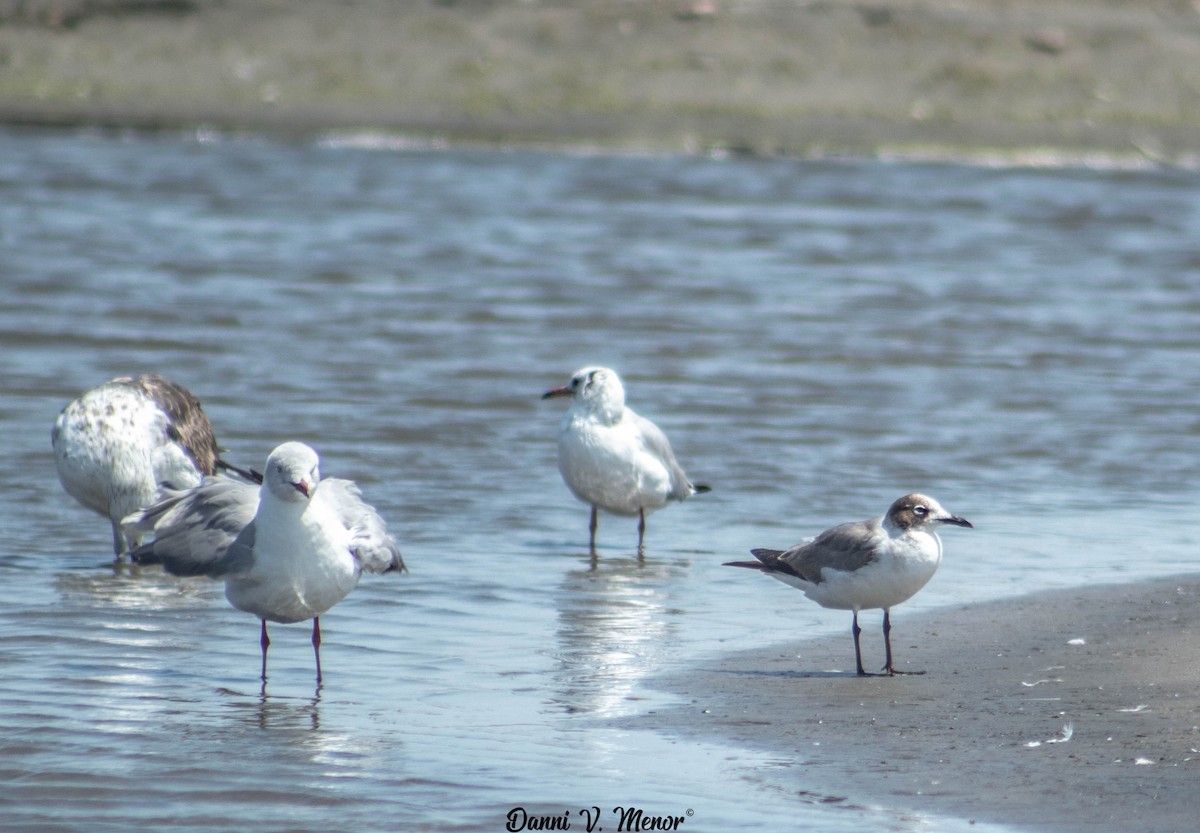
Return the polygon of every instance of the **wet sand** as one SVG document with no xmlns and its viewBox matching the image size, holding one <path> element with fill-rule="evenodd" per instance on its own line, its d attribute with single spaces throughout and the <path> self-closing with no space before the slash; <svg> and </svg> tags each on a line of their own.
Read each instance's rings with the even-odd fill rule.
<svg viewBox="0 0 1200 833">
<path fill-rule="evenodd" d="M 576 145 L 642 149 L 804 154 L 1017 155 L 1045 161 L 1096 154 L 1195 164 L 1200 160 L 1200 8 L 1190 0 L 674 0 L 412 0 L 345 0 L 0 0 L 0 123 L 154 129 L 204 128 L 312 133 L 333 130 L 384 131 L 427 142 Z"/>
<path fill-rule="evenodd" d="M 1011 825 L 1030 831 L 1136 830 L 1179 831 L 1195 829 L 1200 751 L 1200 576 L 1188 576 L 1140 584 L 1053 592 L 910 617 L 900 608 L 893 612 L 893 637 L 898 669 L 925 670 L 925 675 L 856 678 L 848 613 L 829 610 L 828 616 L 846 616 L 847 633 L 836 638 L 776 644 L 721 659 L 659 682 L 660 687 L 686 698 L 687 704 L 641 718 L 638 725 L 672 733 L 723 739 L 778 753 L 786 763 L 772 781 L 808 800 L 893 808 L 899 813 L 932 814 Z M 882 664 L 881 615 L 862 615 L 865 665 Z M 794 592 L 797 605 L 812 603 Z"/>
</svg>

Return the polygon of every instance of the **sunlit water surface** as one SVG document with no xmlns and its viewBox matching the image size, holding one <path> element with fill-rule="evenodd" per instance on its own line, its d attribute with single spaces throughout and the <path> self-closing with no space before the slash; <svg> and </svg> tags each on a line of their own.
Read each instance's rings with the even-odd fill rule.
<svg viewBox="0 0 1200 833">
<path fill-rule="evenodd" d="M 1189 172 L 993 169 L 952 165 L 373 149 L 353 143 L 78 135 L 0 132 L 0 304 L 3 543 L 0 547 L 0 824 L 14 830 L 501 831 L 514 807 L 586 825 L 580 809 L 600 807 L 612 832 L 616 805 L 685 818 L 682 830 L 983 830 L 964 821 L 893 816 L 858 794 L 814 795 L 790 757 L 657 735 L 652 712 L 674 701 L 653 688 L 656 676 L 764 642 L 845 630 L 846 620 L 780 585 L 720 566 L 753 546 L 785 546 L 836 522 L 878 515 L 895 496 L 920 488 L 977 526 L 945 533 L 947 559 L 931 584 L 896 615 L 1056 586 L 1131 581 L 1195 568 L 1200 369 L 1200 180 Z M 112 569 L 108 525 L 67 499 L 54 476 L 48 433 L 58 411 L 79 392 L 117 374 L 163 372 L 200 395 L 232 460 L 258 466 L 277 442 L 299 438 L 321 451 L 324 474 L 354 478 L 392 526 L 412 573 L 371 578 L 323 619 L 325 686 L 315 690 L 307 627 L 275 627 L 270 685 L 259 690 L 257 622 L 227 605 L 217 584 Z M 599 560 L 587 558 L 587 509 L 570 498 L 554 466 L 554 438 L 563 405 L 538 396 L 591 362 L 621 371 L 632 405 L 666 429 L 689 473 L 715 491 L 650 517 L 646 559 L 636 559 L 633 521 L 602 516 Z"/>
</svg>

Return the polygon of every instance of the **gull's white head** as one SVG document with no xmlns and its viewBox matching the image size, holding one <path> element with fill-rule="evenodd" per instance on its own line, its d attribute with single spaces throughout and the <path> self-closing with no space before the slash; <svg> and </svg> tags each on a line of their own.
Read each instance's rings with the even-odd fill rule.
<svg viewBox="0 0 1200 833">
<path fill-rule="evenodd" d="M 297 442 L 287 442 L 276 447 L 267 459 L 263 485 L 267 489 L 277 498 L 286 502 L 307 502 L 313 495 L 320 481 L 319 466 L 319 459 L 315 451 L 307 445 Z"/>
<path fill-rule="evenodd" d="M 618 419 L 625 407 L 625 396 L 623 386 L 616 372 L 609 368 L 594 366 L 583 368 L 575 372 L 567 385 L 547 391 L 542 398 L 565 397 L 572 397 L 574 405 L 602 416 L 610 421 Z"/>
<path fill-rule="evenodd" d="M 906 531 L 922 530 L 932 532 L 943 523 L 971 528 L 972 524 L 964 518 L 953 515 L 944 509 L 936 500 L 918 493 L 911 493 L 896 500 L 889 508 L 885 518 L 885 523 L 895 528 Z"/>
</svg>

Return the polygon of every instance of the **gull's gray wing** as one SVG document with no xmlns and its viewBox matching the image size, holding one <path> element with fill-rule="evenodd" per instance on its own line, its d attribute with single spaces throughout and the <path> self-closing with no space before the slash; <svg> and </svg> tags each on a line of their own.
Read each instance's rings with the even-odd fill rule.
<svg viewBox="0 0 1200 833">
<path fill-rule="evenodd" d="M 882 528 L 882 517 L 866 521 L 846 523 L 830 528 L 814 538 L 798 545 L 778 555 L 778 561 L 783 562 L 802 578 L 814 584 L 822 581 L 821 570 L 825 567 L 841 571 L 852 572 L 877 559 L 877 547 L 885 533 Z"/>
<path fill-rule="evenodd" d="M 658 426 L 630 409 L 626 409 L 626 418 L 631 419 L 636 426 L 644 448 L 661 461 L 671 474 L 671 499 L 682 500 L 691 495 L 694 489 L 685 472 L 679 464 L 666 436 Z"/>
<path fill-rule="evenodd" d="M 217 578 L 249 569 L 253 561 L 254 527 L 253 521 L 259 502 L 259 487 L 236 480 L 216 476 L 207 478 L 198 488 L 174 494 L 151 506 L 125 517 L 122 526 L 154 538 L 132 550 L 132 557 L 140 563 L 161 563 L 169 573 L 184 576 L 202 575 Z"/>
<path fill-rule="evenodd" d="M 407 570 L 397 546 L 388 533 L 386 524 L 373 507 L 363 501 L 358 486 L 351 481 L 335 478 L 323 478 L 318 487 L 318 495 L 329 502 L 351 534 L 351 550 L 365 572 L 381 573 Z"/>
</svg>

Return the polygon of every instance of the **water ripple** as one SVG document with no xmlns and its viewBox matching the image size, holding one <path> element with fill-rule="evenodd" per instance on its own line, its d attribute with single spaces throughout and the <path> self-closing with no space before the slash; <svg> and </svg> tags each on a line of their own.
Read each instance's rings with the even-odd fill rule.
<svg viewBox="0 0 1200 833">
<path fill-rule="evenodd" d="M 654 675 L 768 639 L 843 629 L 844 620 L 719 566 L 753 546 L 786 546 L 834 522 L 876 514 L 901 491 L 926 489 L 977 524 L 973 535 L 955 535 L 936 581 L 910 604 L 914 609 L 1020 592 L 1029 585 L 1125 580 L 1193 568 L 1197 534 L 1177 525 L 1195 509 L 1196 358 L 1200 353 L 1200 194 L 1195 173 L 1177 171 L 1031 170 L 921 164 L 496 153 L 250 139 L 210 141 L 0 131 L 0 243 L 6 255 L 0 333 L 6 360 L 0 481 L 8 509 L 0 568 L 0 774 L 6 823 L 24 830 L 397 830 L 495 831 L 516 804 L 553 810 L 637 800 L 659 813 L 691 807 L 706 829 L 910 829 L 871 809 L 869 797 L 814 799 L 803 783 L 803 764 L 615 728 L 613 720 L 660 706 Z M 162 371 L 201 396 L 230 458 L 254 466 L 283 438 L 314 443 L 327 474 L 355 478 L 395 531 L 412 573 L 369 578 L 323 620 L 326 685 L 316 688 L 306 625 L 273 628 L 271 684 L 260 687 L 257 622 L 227 605 L 219 585 L 109 566 L 109 527 L 64 496 L 52 473 L 48 428 L 69 398 L 111 375 Z M 562 409 L 538 396 L 585 363 L 611 363 L 624 374 L 632 406 L 664 426 L 691 475 L 716 491 L 651 515 L 644 561 L 630 520 L 602 517 L 598 561 L 586 553 L 587 509 L 570 498 L 555 472 L 553 438 Z"/>
</svg>

